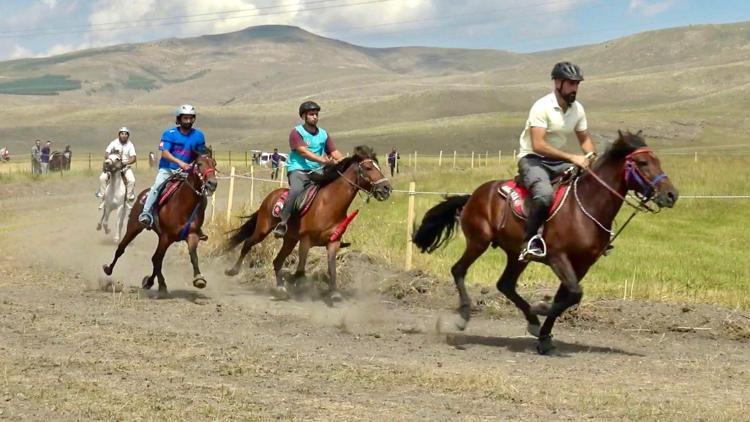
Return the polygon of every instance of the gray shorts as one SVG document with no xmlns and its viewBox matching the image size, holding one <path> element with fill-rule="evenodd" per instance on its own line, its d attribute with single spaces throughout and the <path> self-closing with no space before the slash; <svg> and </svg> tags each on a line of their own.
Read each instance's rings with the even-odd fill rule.
<svg viewBox="0 0 750 422">
<path fill-rule="evenodd" d="M 532 199 L 539 200 L 543 202 L 546 206 L 550 206 L 552 202 L 554 192 L 552 187 L 551 180 L 560 175 L 573 166 L 573 164 L 568 162 L 547 160 L 535 155 L 528 155 L 521 158 L 518 163 L 520 177 L 523 185 L 529 190 Z"/>
</svg>

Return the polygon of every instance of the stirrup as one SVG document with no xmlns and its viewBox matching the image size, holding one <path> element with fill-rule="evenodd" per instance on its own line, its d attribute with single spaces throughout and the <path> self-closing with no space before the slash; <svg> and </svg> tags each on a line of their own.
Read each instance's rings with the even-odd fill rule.
<svg viewBox="0 0 750 422">
<path fill-rule="evenodd" d="M 287 224 L 283 222 L 279 222 L 274 229 L 273 233 L 276 238 L 281 238 L 285 236 L 287 231 Z"/>
<path fill-rule="evenodd" d="M 518 260 L 522 262 L 527 262 L 533 259 L 540 259 L 546 257 L 547 248 L 544 240 L 541 235 L 537 234 L 530 239 L 527 244 L 522 250 L 519 256 Z M 541 249 L 534 246 L 534 241 L 538 241 L 541 245 Z"/>
<path fill-rule="evenodd" d="M 150 228 L 153 224 L 153 217 L 151 214 L 143 213 L 139 216 L 138 221 L 147 228 Z"/>
</svg>

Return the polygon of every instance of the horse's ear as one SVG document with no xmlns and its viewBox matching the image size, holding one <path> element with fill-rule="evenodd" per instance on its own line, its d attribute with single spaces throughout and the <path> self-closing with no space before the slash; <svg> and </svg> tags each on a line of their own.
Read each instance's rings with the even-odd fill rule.
<svg viewBox="0 0 750 422">
<path fill-rule="evenodd" d="M 642 137 L 643 132 L 642 128 L 641 130 L 639 130 L 636 134 L 637 137 Z"/>
<path fill-rule="evenodd" d="M 621 130 L 619 129 L 617 130 L 619 139 L 624 139 L 624 136 Z"/>
<path fill-rule="evenodd" d="M 208 157 L 213 158 L 213 152 L 212 147 L 209 146 L 205 148 L 205 153 Z"/>
</svg>

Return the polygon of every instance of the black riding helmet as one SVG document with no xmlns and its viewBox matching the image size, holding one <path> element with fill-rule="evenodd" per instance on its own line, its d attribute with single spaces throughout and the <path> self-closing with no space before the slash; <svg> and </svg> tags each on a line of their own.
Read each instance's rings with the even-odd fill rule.
<svg viewBox="0 0 750 422">
<path fill-rule="evenodd" d="M 554 79 L 564 80 L 579 81 L 583 81 L 584 79 L 583 74 L 579 66 L 566 61 L 567 62 L 560 62 L 555 65 L 551 73 L 551 78 Z"/>
<path fill-rule="evenodd" d="M 299 114 L 301 118 L 306 112 L 315 111 L 320 111 L 321 107 L 316 103 L 312 101 L 306 101 L 301 104 L 299 108 Z"/>
</svg>

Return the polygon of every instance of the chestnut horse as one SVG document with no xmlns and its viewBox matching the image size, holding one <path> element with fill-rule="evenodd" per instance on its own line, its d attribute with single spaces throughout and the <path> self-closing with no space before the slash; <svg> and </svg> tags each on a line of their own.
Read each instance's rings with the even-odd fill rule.
<svg viewBox="0 0 750 422">
<path fill-rule="evenodd" d="M 182 181 L 166 203 L 158 209 L 158 226 L 154 230 L 159 238 L 158 246 L 152 258 L 153 270 L 151 275 L 143 278 L 142 285 L 143 289 L 150 289 L 154 283 L 154 278 L 158 278 L 159 294 L 163 297 L 167 295 L 167 289 L 162 271 L 162 263 L 166 252 L 172 243 L 183 240 L 187 241 L 194 273 L 193 284 L 196 288 L 204 288 L 207 283 L 205 279 L 200 273 L 198 262 L 197 249 L 200 238 L 206 204 L 206 197 L 211 195 L 217 188 L 215 162 L 209 149 L 206 154 L 199 156 L 186 173 L 186 180 Z M 117 261 L 124 252 L 129 243 L 146 228 L 138 221 L 148 189 L 140 193 L 130 213 L 126 233 L 118 246 L 111 264 L 102 266 L 106 275 L 111 275 Z"/>
<path fill-rule="evenodd" d="M 340 245 L 340 238 L 332 238 L 332 234 L 347 217 L 347 211 L 359 190 L 363 191 L 381 201 L 388 199 L 392 189 L 390 183 L 380 170 L 376 156 L 371 147 L 357 146 L 352 157 L 345 158 L 335 165 L 324 167 L 322 173 L 310 172 L 310 179 L 321 187 L 308 210 L 301 218 L 295 215 L 289 221 L 288 229 L 281 248 L 273 262 L 276 281 L 276 296 L 285 300 L 288 295 L 281 272 L 284 261 L 299 241 L 299 258 L 295 278 L 304 276 L 307 257 L 310 248 L 316 246 L 325 246 L 327 250 L 330 297 L 331 301 L 339 301 L 343 298 L 337 290 L 335 261 Z M 267 195 L 256 212 L 249 216 L 248 220 L 238 228 L 228 241 L 226 246 L 228 250 L 244 243 L 235 265 L 224 273 L 231 276 L 238 274 L 244 259 L 254 245 L 260 243 L 273 229 L 280 219 L 272 214 L 273 208 L 286 188 L 273 190 Z"/>
<path fill-rule="evenodd" d="M 506 266 L 496 285 L 498 289 L 521 310 L 527 320 L 529 333 L 538 338 L 537 351 L 543 355 L 554 350 L 551 332 L 556 318 L 568 308 L 579 303 L 583 294 L 580 283 L 590 268 L 610 245 L 613 221 L 624 202 L 639 209 L 657 211 L 646 204 L 652 200 L 659 207 L 673 207 L 678 197 L 678 192 L 661 169 L 659 160 L 641 137 L 641 131 L 636 134 L 618 132 L 619 137 L 589 170 L 585 170 L 572 180 L 572 193 L 552 219 L 545 224 L 543 235 L 548 247 L 543 263 L 549 266 L 560 280 L 561 284 L 551 305 L 544 302 L 531 305 L 516 292 L 516 281 L 529 263 L 518 261 L 524 235 L 524 222 L 513 214 L 507 200 L 498 194 L 499 181 L 492 181 L 482 184 L 470 195 L 450 197 L 427 212 L 413 238 L 414 243 L 424 252 L 430 253 L 450 239 L 457 223 L 457 213 L 467 243 L 464 253 L 451 269 L 460 297 L 458 329 L 464 330 L 470 318 L 470 300 L 465 287 L 465 276 L 469 268 L 490 246 L 502 248 L 506 254 Z M 624 197 L 632 189 L 641 200 L 641 204 L 634 205 Z M 541 329 L 538 315 L 547 316 Z"/>
</svg>

